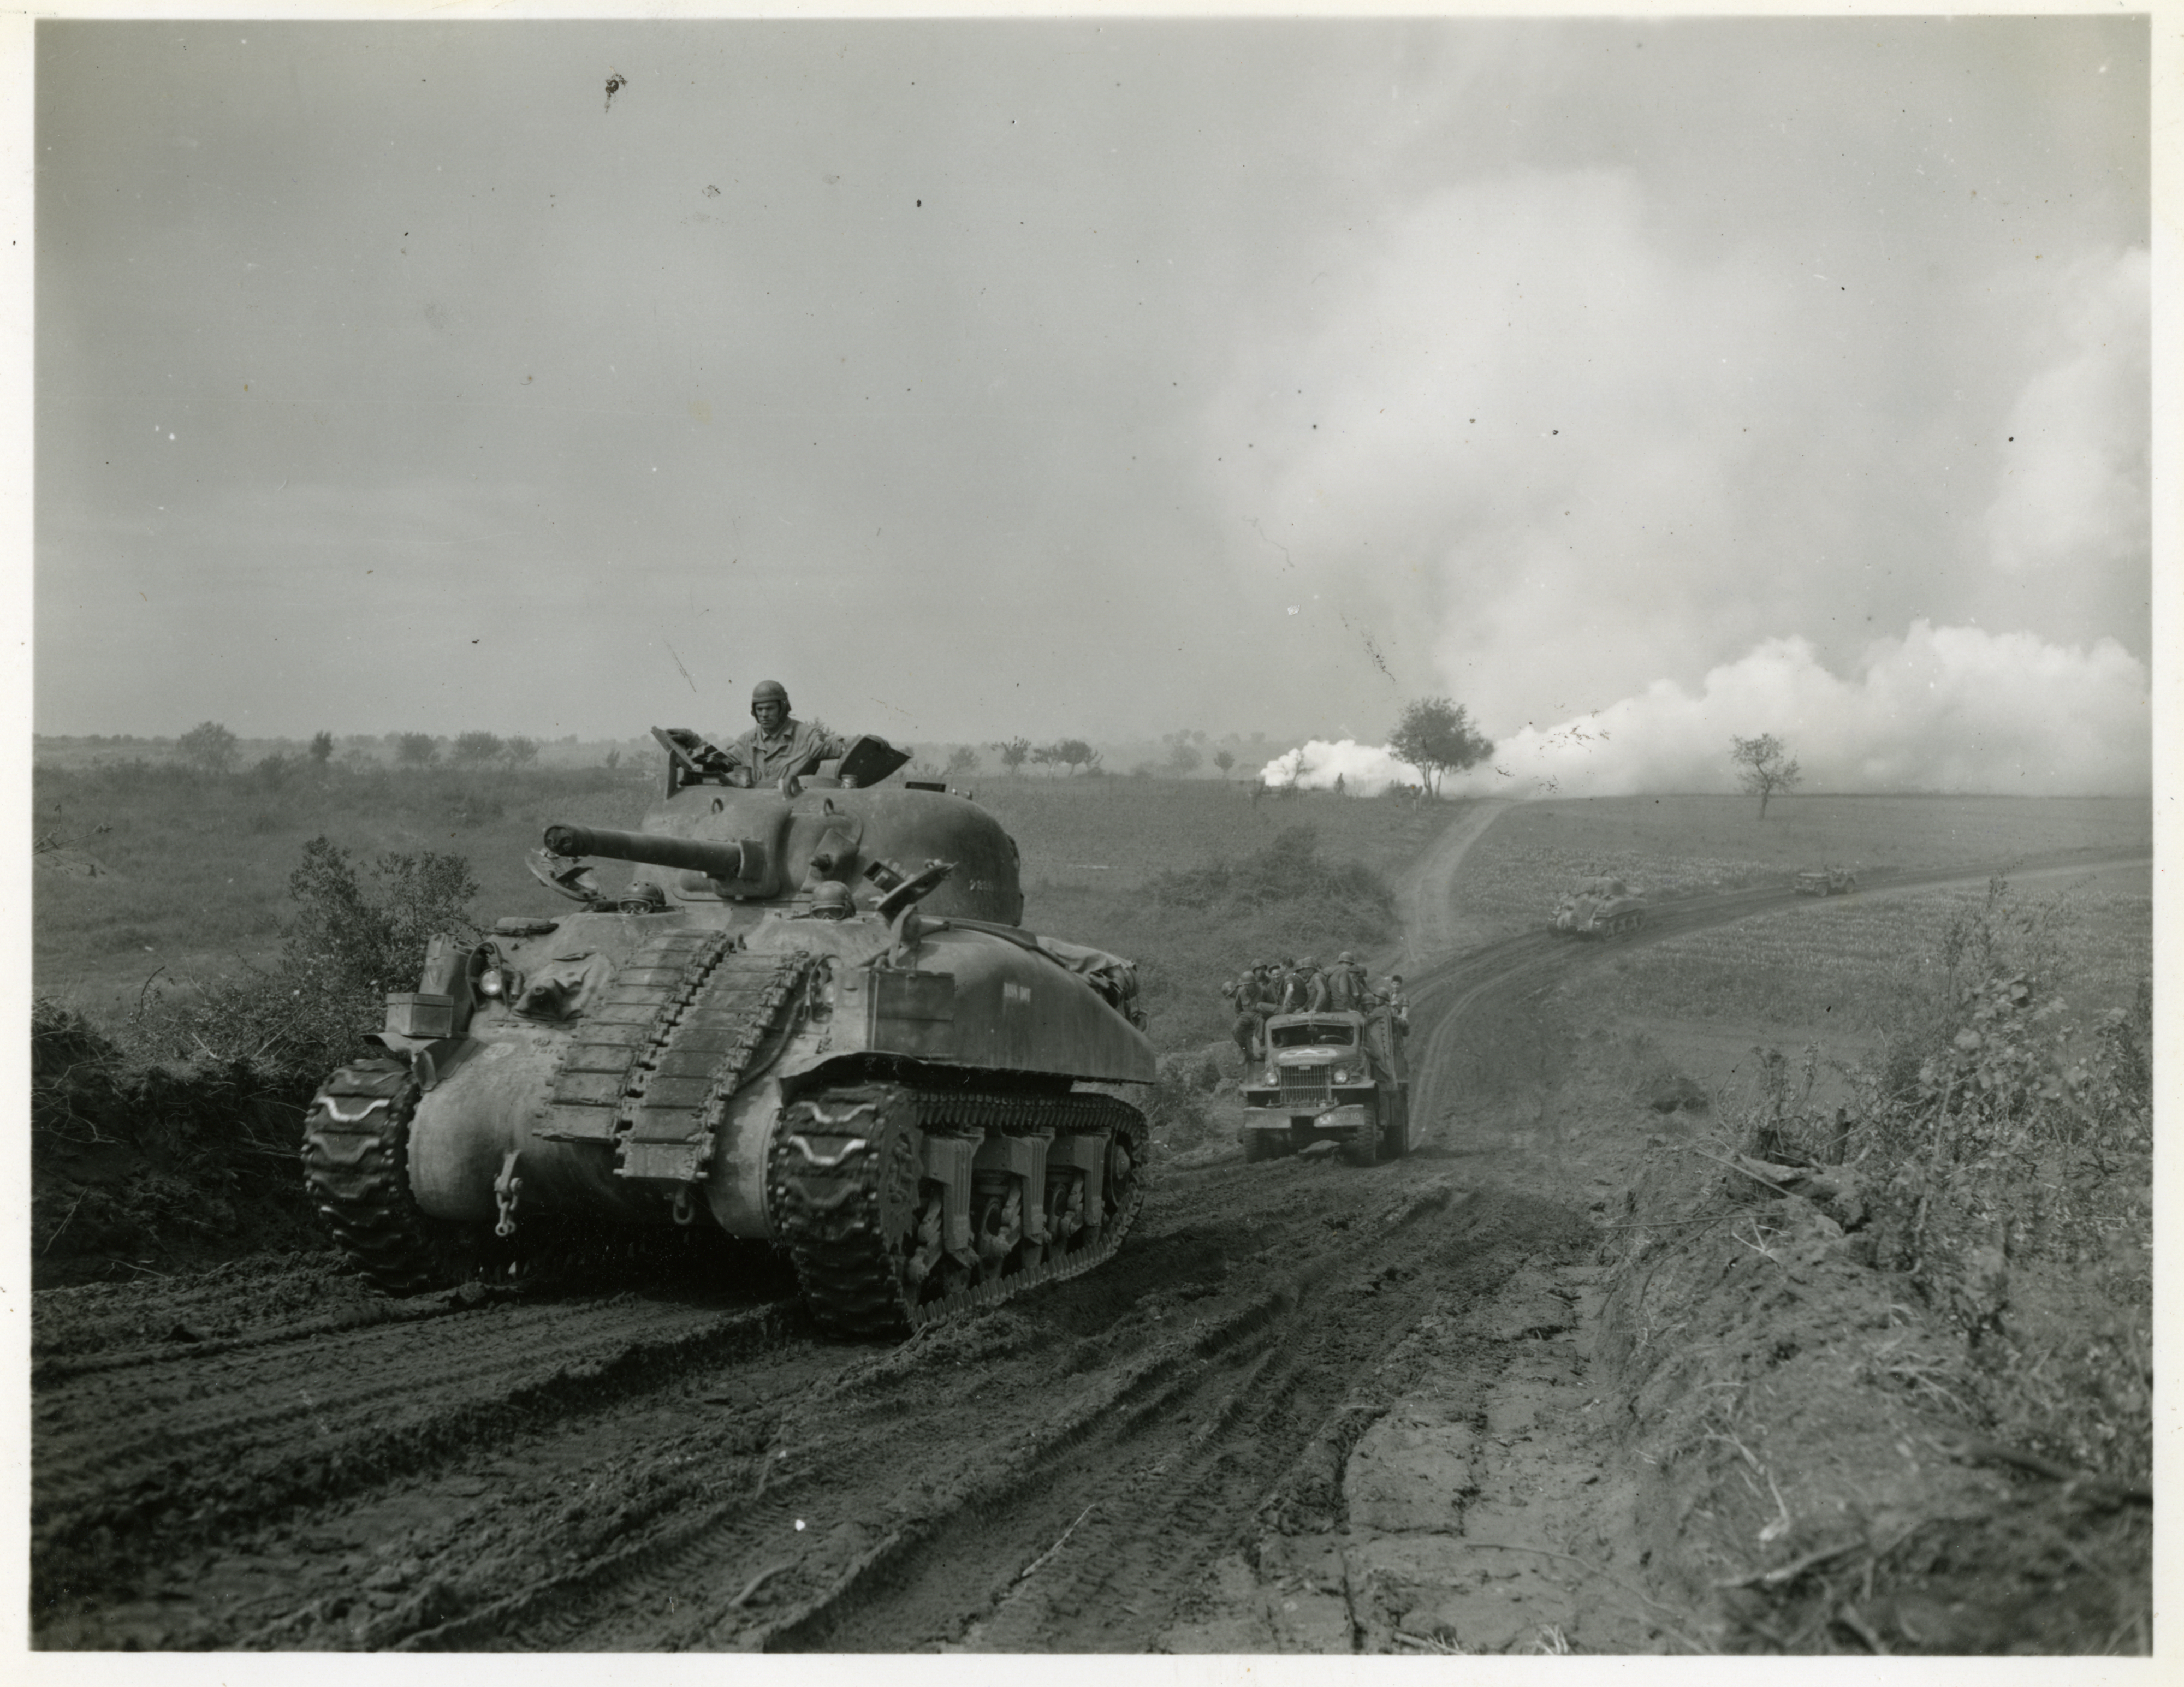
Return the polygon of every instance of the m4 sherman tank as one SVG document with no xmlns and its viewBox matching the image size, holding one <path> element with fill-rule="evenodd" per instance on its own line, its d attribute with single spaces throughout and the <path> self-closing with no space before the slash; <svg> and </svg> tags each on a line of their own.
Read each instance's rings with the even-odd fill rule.
<svg viewBox="0 0 2184 1687">
<path fill-rule="evenodd" d="M 933 783 L 868 789 L 908 758 L 875 738 L 853 741 L 833 773 L 738 789 L 694 734 L 655 732 L 670 754 L 664 795 L 635 833 L 550 826 L 532 871 L 581 907 L 560 918 L 504 918 L 485 939 L 435 938 L 417 991 L 390 994 L 381 1055 L 341 1068 L 325 1083 L 307 1115 L 304 1155 L 309 1194 L 341 1245 L 382 1287 L 398 1294 L 446 1285 L 477 1255 L 527 1223 L 707 1228 L 786 1250 L 815 1320 L 831 1334 L 886 1337 L 1095 1267 L 1115 1250 L 1140 1205 L 1148 1152 L 1145 1119 L 1125 1101 L 1083 1086 L 1150 1083 L 1156 1072 L 1129 962 L 1022 930 L 1017 846 L 977 804 Z M 583 857 L 642 863 L 627 890 L 604 896 Z"/>
<path fill-rule="evenodd" d="M 1607 937 L 1634 931 L 1645 922 L 1645 904 L 1620 878 L 1603 877 L 1590 879 L 1559 899 L 1550 924 L 1556 933 L 1591 938 Z"/>
</svg>

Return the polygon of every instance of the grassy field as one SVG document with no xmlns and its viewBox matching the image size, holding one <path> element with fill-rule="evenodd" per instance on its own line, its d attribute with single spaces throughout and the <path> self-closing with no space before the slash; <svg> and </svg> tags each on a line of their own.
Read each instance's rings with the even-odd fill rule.
<svg viewBox="0 0 2184 1687">
<path fill-rule="evenodd" d="M 33 830 L 100 866 L 95 877 L 45 869 L 36 873 L 33 983 L 39 993 L 110 1022 L 162 967 L 161 984 L 220 976 L 270 957 L 290 910 L 285 887 L 307 840 L 323 834 L 366 866 L 380 851 L 455 853 L 466 858 L 482 886 L 477 916 L 555 911 L 565 905 L 531 879 L 522 859 L 552 821 L 633 828 L 655 799 L 653 777 L 600 768 L 298 773 L 275 782 L 248 773 L 209 778 L 179 768 L 140 766 L 73 770 L 39 767 L 35 777 Z M 1326 860 L 1362 862 L 1391 881 L 1451 813 L 1396 800 L 1346 800 L 1320 793 L 1252 804 L 1246 785 L 1122 777 L 978 781 L 977 797 L 1017 839 L 1023 860 L 1027 925 L 1139 960 L 1156 1038 L 1171 1047 L 1223 1035 L 1227 1020 L 1217 983 L 1254 950 L 1329 951 L 1379 941 L 1385 931 L 1329 910 L 1274 908 L 1248 915 L 1160 906 L 1147 888 L 1157 874 L 1258 852 L 1289 827 L 1310 827 Z M 607 863 L 599 877 L 610 889 L 628 870 Z"/>
<path fill-rule="evenodd" d="M 1745 1025 L 1776 1033 L 1826 1027 L 1838 1036 L 1885 1031 L 1898 1019 L 1904 994 L 1930 984 L 1951 921 L 1981 905 L 1984 889 L 1961 888 L 1884 896 L 1831 899 L 1649 944 L 1630 955 L 1607 956 L 1573 987 L 1572 998 L 1588 1013 L 1613 1012 Z M 2015 888 L 2023 917 L 2040 922 L 2056 947 L 2057 989 L 2073 1005 L 2092 1011 L 2127 1005 L 2152 966 L 2152 884 L 2150 867 L 2108 868 L 2077 876 L 2045 876 Z"/>
<path fill-rule="evenodd" d="M 411 772 L 328 771 L 322 777 L 298 773 L 276 783 L 247 773 L 210 778 L 179 768 L 136 765 L 76 771 L 39 766 L 34 772 L 32 831 L 60 844 L 70 860 L 98 864 L 97 877 L 42 868 L 34 873 L 33 977 L 36 991 L 97 1015 L 109 1015 L 162 966 L 170 978 L 218 974 L 270 955 L 289 911 L 286 886 L 306 840 L 323 834 L 365 862 L 382 851 L 457 853 L 468 858 L 482 887 L 478 910 L 486 916 L 548 910 L 557 899 L 532 880 L 521 860 L 550 821 L 618 827 L 634 825 L 652 798 L 653 781 L 604 769 Z"/>
<path fill-rule="evenodd" d="M 1979 864 L 2084 848 L 2151 847 L 2153 809 L 2148 799 L 2019 799 L 1989 797 L 1804 797 L 1776 799 L 1763 822 L 1751 798 L 1721 796 L 1639 797 L 1527 803 L 1510 810 L 1467 855 L 1458 881 L 1458 899 L 1476 930 L 1496 937 L 1541 926 L 1558 894 L 1577 880 L 1599 874 L 1618 875 L 1648 898 L 1669 898 L 1785 881 L 1799 869 L 1835 864 L 1867 873 Z"/>
</svg>

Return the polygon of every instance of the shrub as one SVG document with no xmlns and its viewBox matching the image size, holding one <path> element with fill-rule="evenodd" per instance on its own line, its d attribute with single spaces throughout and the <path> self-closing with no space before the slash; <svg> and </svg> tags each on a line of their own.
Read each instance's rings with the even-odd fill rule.
<svg viewBox="0 0 2184 1687">
<path fill-rule="evenodd" d="M 387 990 L 409 987 L 421 972 L 428 938 L 440 932 L 475 932 L 465 909 L 479 888 L 465 859 L 451 854 L 381 855 L 365 884 L 346 851 L 321 837 L 308 842 L 287 888 L 299 911 L 285 931 L 280 956 L 272 967 L 205 985 L 187 999 L 150 989 L 129 1016 L 126 1037 L 134 1051 L 148 1059 L 243 1062 L 286 1076 L 321 1074 L 353 1054 L 361 1038 L 380 1026 Z"/>
<path fill-rule="evenodd" d="M 1233 864 L 1217 857 L 1198 867 L 1156 874 L 1150 882 L 1151 894 L 1161 904 L 1201 910 L 1225 905 L 1242 910 L 1259 910 L 1277 903 L 1312 902 L 1368 915 L 1380 921 L 1392 920 L 1396 911 L 1395 895 L 1386 882 L 1361 861 L 1332 862 L 1321 855 L 1316 829 L 1308 826 L 1284 827 L 1265 848 Z"/>
<path fill-rule="evenodd" d="M 2142 983 L 2132 1005 L 2088 1017 L 2075 1015 L 2054 985 L 2067 960 L 2052 910 L 2017 902 L 1997 879 L 1983 902 L 1962 910 L 1943 930 L 1924 995 L 1908 999 L 1904 1029 L 1874 1067 L 1854 1074 L 1856 1104 L 1840 1122 L 1803 1117 L 1802 1096 L 1778 1056 L 1752 1120 L 1752 1144 L 1770 1160 L 1846 1160 L 1869 1210 L 1871 1262 L 1896 1272 L 1965 1334 L 1972 1408 L 1992 1432 L 2072 1465 L 2139 1482 L 2150 1472 L 2151 1204 L 2150 984 Z"/>
<path fill-rule="evenodd" d="M 181 736 L 177 747 L 186 762 L 204 772 L 216 775 L 228 771 L 240 754 L 237 736 L 222 724 L 207 720 Z"/>
</svg>

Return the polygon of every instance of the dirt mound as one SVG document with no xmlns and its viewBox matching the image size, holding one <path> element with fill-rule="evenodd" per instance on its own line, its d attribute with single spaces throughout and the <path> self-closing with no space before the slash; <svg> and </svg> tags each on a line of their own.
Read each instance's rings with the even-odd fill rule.
<svg viewBox="0 0 2184 1687">
<path fill-rule="evenodd" d="M 1624 1205 L 1631 1239 L 1614 1275 L 1601 1346 L 1641 1473 L 1637 1522 L 1656 1562 L 1694 1608 L 1718 1611 L 1725 1651 L 1923 1654 L 2104 1652 L 2143 1649 L 2150 1590 L 2151 1497 L 1985 1439 L 1979 1432 L 1966 1332 L 1896 1273 L 1875 1267 L 1862 1200 L 1838 1178 L 1814 1177 L 1797 1194 L 1709 1163 L 1694 1151 L 1666 1155 Z"/>
<path fill-rule="evenodd" d="M 131 1062 L 78 1015 L 42 1004 L 33 1016 L 31 1101 L 31 1239 L 34 1287 L 41 1289 L 194 1270 L 270 1249 L 315 1251 L 324 1244 L 304 1196 L 295 1149 L 307 1094 L 240 1061 L 176 1070 Z"/>
</svg>

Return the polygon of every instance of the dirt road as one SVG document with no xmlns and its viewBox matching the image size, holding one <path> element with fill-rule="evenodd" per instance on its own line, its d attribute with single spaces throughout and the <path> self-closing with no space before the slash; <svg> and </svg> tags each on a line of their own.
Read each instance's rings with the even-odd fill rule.
<svg viewBox="0 0 2184 1687">
<path fill-rule="evenodd" d="M 1600 952 L 1539 934 L 1450 957 L 1412 980 L 1419 1148 L 1407 1161 L 1362 1172 L 1316 1156 L 1245 1167 L 1231 1150 L 1170 1157 L 1122 1255 L 1100 1272 L 888 1350 L 819 1342 L 766 1254 L 738 1255 L 733 1271 L 603 1293 L 384 1301 L 315 1256 L 237 1266 L 186 1282 L 57 1290 L 39 1297 L 34 1320 L 33 1618 L 36 1643 L 50 1647 L 1187 1651 L 1691 1650 L 1704 1640 L 1646 1578 L 1610 1434 L 1588 1380 L 1602 1211 L 1633 1169 L 1611 1145 L 1546 1161 L 1500 1154 L 1463 1126 L 1453 1050 L 1468 1011 Z M 1692 903 L 1657 921 L 1653 936 L 1761 911 L 1791 899 L 1767 891 Z"/>
</svg>

